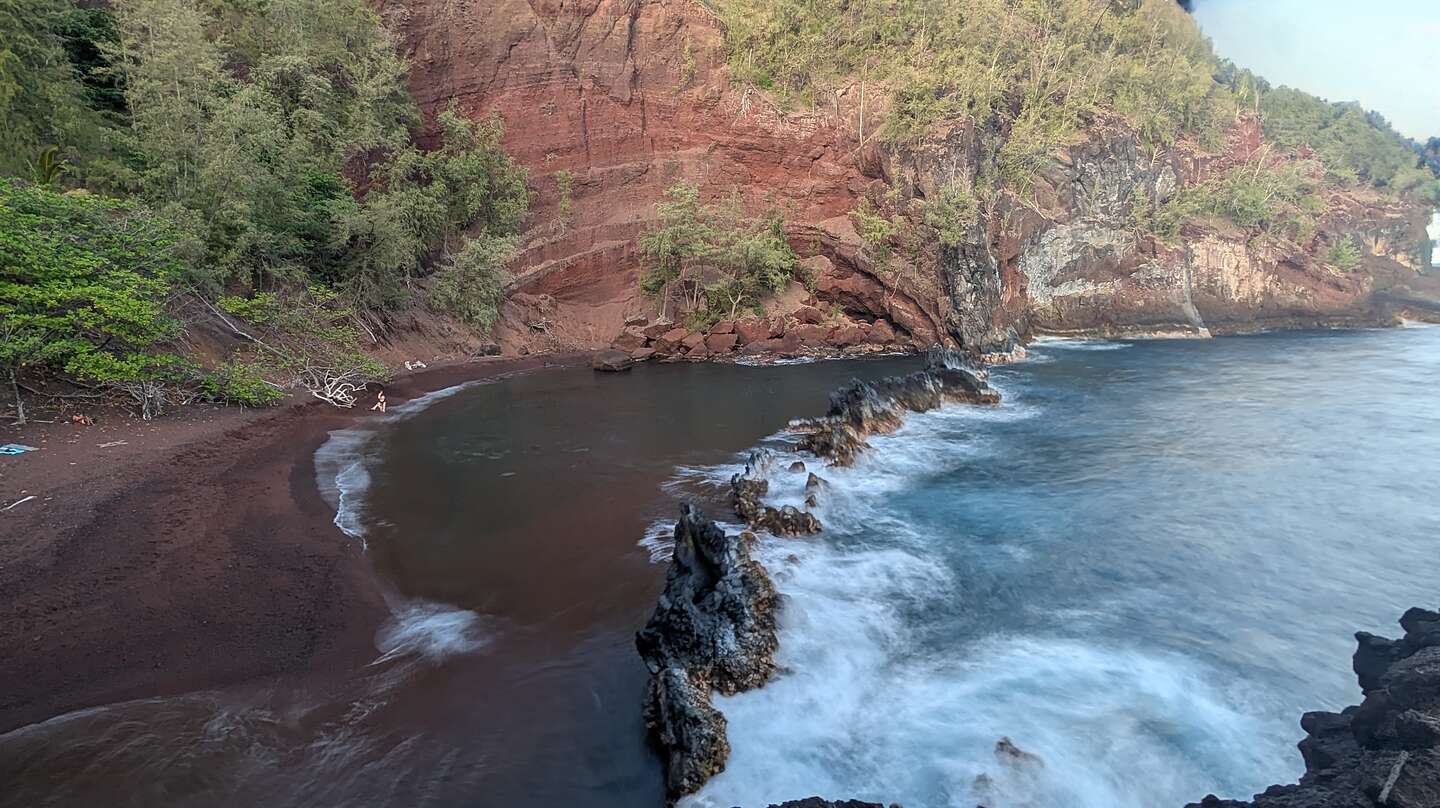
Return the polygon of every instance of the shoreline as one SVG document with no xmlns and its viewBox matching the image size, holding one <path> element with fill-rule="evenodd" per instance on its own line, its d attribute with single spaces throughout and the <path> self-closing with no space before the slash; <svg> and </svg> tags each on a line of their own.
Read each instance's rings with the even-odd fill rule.
<svg viewBox="0 0 1440 808">
<path fill-rule="evenodd" d="M 10 683 L 0 700 L 0 734 L 99 705 L 230 686 L 276 676 L 363 665 L 375 658 L 374 635 L 389 614 L 379 581 L 360 544 L 334 525 L 335 513 L 319 492 L 314 454 L 332 432 L 362 422 L 367 410 L 338 410 L 314 400 L 263 411 L 210 410 L 184 414 L 178 421 L 116 423 L 103 430 L 63 424 L 22 432 L 6 439 L 41 444 L 43 451 L 10 459 L 0 484 L 6 504 L 36 496 L 1 515 L 0 606 L 10 619 L 0 622 L 0 641 L 8 651 L 0 661 L 0 680 Z M 580 362 L 578 354 L 480 360 L 436 367 L 399 377 L 385 388 L 396 404 L 461 383 Z M 105 438 L 112 455 L 90 447 Z"/>
</svg>

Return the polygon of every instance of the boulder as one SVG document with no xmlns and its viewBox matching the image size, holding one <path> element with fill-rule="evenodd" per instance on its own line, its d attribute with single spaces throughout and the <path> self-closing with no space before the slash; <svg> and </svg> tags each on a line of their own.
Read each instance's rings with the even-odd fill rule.
<svg viewBox="0 0 1440 808">
<path fill-rule="evenodd" d="M 674 323 L 667 321 L 659 321 L 642 329 L 643 335 L 651 339 L 655 339 L 660 337 L 668 331 L 674 328 Z"/>
<path fill-rule="evenodd" d="M 618 350 L 629 352 L 644 347 L 648 341 L 642 332 L 634 328 L 626 328 L 618 335 L 612 343 L 612 347 Z"/>
<path fill-rule="evenodd" d="M 778 339 L 765 339 L 746 344 L 741 353 L 748 356 L 777 353 L 784 349 L 784 343 Z"/>
<path fill-rule="evenodd" d="M 721 320 L 714 325 L 710 330 L 710 334 L 730 334 L 734 332 L 735 328 L 735 322 L 731 320 Z"/>
<path fill-rule="evenodd" d="M 686 358 L 696 360 L 704 359 L 709 357 L 711 353 L 703 340 L 692 349 L 685 354 Z"/>
<path fill-rule="evenodd" d="M 770 338 L 770 325 L 767 320 L 752 317 L 736 321 L 733 326 L 739 345 L 746 345 L 765 340 Z"/>
<path fill-rule="evenodd" d="M 846 324 L 835 327 L 827 336 L 829 343 L 837 347 L 846 347 L 863 344 L 867 338 L 867 332 L 856 324 Z"/>
<path fill-rule="evenodd" d="M 687 350 L 693 351 L 703 345 L 705 340 L 705 335 L 698 333 L 686 333 L 679 341 Z"/>
<path fill-rule="evenodd" d="M 657 353 L 655 349 L 646 347 L 633 350 L 630 357 L 637 362 L 642 362 L 654 357 Z"/>
<path fill-rule="evenodd" d="M 592 355 L 591 364 L 593 369 L 598 371 L 615 372 L 628 371 L 633 367 L 634 361 L 630 354 L 616 350 L 602 350 Z"/>
<path fill-rule="evenodd" d="M 705 345 L 711 354 L 724 354 L 733 351 L 738 340 L 737 336 L 733 333 L 712 333 L 705 340 Z"/>
<path fill-rule="evenodd" d="M 815 307 L 806 305 L 797 309 L 792 315 L 797 321 L 803 324 L 819 324 L 825 322 L 826 318 L 825 314 Z"/>
<path fill-rule="evenodd" d="M 631 326 L 636 326 L 641 327 L 646 326 L 649 322 L 648 316 L 641 314 L 643 315 L 633 315 L 624 319 L 624 325 L 628 327 Z"/>
<path fill-rule="evenodd" d="M 867 340 L 872 344 L 886 346 L 893 344 L 895 341 L 895 333 L 890 323 L 886 320 L 877 320 L 870 329 L 867 335 Z"/>
<path fill-rule="evenodd" d="M 788 339 L 792 334 L 799 340 L 804 347 L 811 348 L 826 346 L 830 331 L 826 326 L 817 324 L 802 324 L 795 327 L 785 335 Z"/>
</svg>

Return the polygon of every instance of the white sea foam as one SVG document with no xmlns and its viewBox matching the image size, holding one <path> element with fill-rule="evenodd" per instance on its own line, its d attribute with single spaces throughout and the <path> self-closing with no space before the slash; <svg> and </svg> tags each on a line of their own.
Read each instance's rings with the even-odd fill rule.
<svg viewBox="0 0 1440 808">
<path fill-rule="evenodd" d="M 715 700 L 728 721 L 732 753 L 725 771 L 683 804 L 692 808 L 761 805 L 818 794 L 916 806 L 987 806 L 991 808 L 1137 808 L 1182 803 L 1217 787 L 1216 772 L 1245 787 L 1272 782 L 1274 756 L 1294 742 L 1252 716 L 1247 695 L 1226 689 L 1222 677 L 1195 659 L 1105 639 L 1041 633 L 985 635 L 983 619 L 969 626 L 964 615 L 984 612 L 984 604 L 966 604 L 966 583 L 944 559 L 961 537 L 917 529 L 895 503 L 897 497 L 992 450 L 986 429 L 995 423 L 1037 415 L 1017 382 L 1000 408 L 952 407 L 910 416 L 896 434 L 875 436 L 852 468 L 818 467 L 815 458 L 781 453 L 770 469 L 770 502 L 800 504 L 807 474 L 787 470 L 797 457 L 829 483 L 816 511 L 826 528 L 812 540 L 763 538 L 758 553 L 786 600 L 781 616 L 778 678 L 759 690 Z M 1002 736 L 1039 758 L 1038 762 L 996 753 Z M 1026 550 L 990 546 L 1022 569 L 1031 558 Z"/>
<path fill-rule="evenodd" d="M 413 655 L 433 662 L 453 655 L 474 652 L 488 643 L 485 621 L 475 612 L 443 604 L 417 599 L 410 599 L 392 604 L 392 618 L 377 632 L 376 645 L 382 656 L 375 662 L 383 662 L 400 657 Z"/>
<path fill-rule="evenodd" d="M 1092 351 L 1110 351 L 1133 347 L 1133 343 L 1100 338 L 1063 337 L 1042 335 L 1035 338 L 1031 348 Z"/>
<path fill-rule="evenodd" d="M 371 484 L 369 465 L 373 460 L 370 448 L 378 433 L 386 424 L 413 417 L 436 403 L 489 380 L 476 380 L 433 391 L 391 408 L 386 414 L 367 419 L 352 427 L 331 432 L 326 442 L 317 450 L 314 460 L 317 486 L 322 496 L 335 510 L 334 524 L 347 535 L 358 540 L 368 550 L 365 533 L 365 495 Z M 381 654 L 376 664 L 411 656 L 433 661 L 456 654 L 472 652 L 483 647 L 487 641 L 483 617 L 475 612 L 427 600 L 390 598 L 391 617 L 377 633 L 376 645 Z"/>
</svg>

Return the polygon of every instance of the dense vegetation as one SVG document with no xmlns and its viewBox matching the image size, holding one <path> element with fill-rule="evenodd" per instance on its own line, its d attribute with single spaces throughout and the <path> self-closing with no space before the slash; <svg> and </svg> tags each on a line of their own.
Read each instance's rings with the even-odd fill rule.
<svg viewBox="0 0 1440 808">
<path fill-rule="evenodd" d="M 411 138 L 421 121 L 405 87 L 405 65 L 379 18 L 360 0 L 117 0 L 108 7 L 85 9 L 68 0 L 0 0 L 0 174 L 15 177 L 3 186 L 4 204 L 27 215 L 5 218 L 0 238 L 35 248 L 30 255 L 5 260 L 5 356 L 48 374 L 112 385 L 146 372 L 144 364 L 121 360 L 138 352 L 164 356 L 186 321 L 175 316 L 186 299 L 226 323 L 254 349 L 239 365 L 182 374 L 167 360 L 154 379 L 177 395 L 203 394 L 257 403 L 275 398 L 275 385 L 301 384 L 329 400 L 345 403 L 352 388 L 375 377 L 380 369 L 359 355 L 357 334 L 375 339 L 390 312 L 422 299 L 483 330 L 495 320 L 505 264 L 527 207 L 526 175 L 501 151 L 499 121 L 472 122 L 453 109 L 437 116 L 437 148 L 422 151 Z M 153 307 L 157 329 L 118 340 L 80 315 L 81 304 L 52 294 L 54 284 L 74 284 L 78 295 L 114 294 Z M 76 235 L 65 246 L 51 243 L 72 228 L 91 233 L 107 218 L 151 241 L 117 246 Z M 127 367 L 97 371 L 99 356 Z"/>
<path fill-rule="evenodd" d="M 718 205 L 701 204 L 697 186 L 681 182 L 668 189 L 665 201 L 657 204 L 655 224 L 641 235 L 639 243 L 648 267 L 641 280 L 643 291 L 662 300 L 662 317 L 673 297 L 677 297 L 699 326 L 707 326 L 723 317 L 734 318 L 743 308 L 760 309 L 765 299 L 784 288 L 798 270 L 798 258 L 786 240 L 782 219 L 774 210 L 759 218 L 746 218 L 740 200 L 732 198 Z"/>
<path fill-rule="evenodd" d="M 839 92 L 870 94 L 856 121 L 865 140 L 877 137 L 895 146 L 917 140 L 938 120 L 968 116 L 980 126 L 985 159 L 977 186 L 965 193 L 982 196 L 1004 187 L 1024 195 L 1040 163 L 1056 145 L 1076 141 L 1095 120 L 1123 119 L 1151 149 L 1184 139 L 1215 148 L 1238 114 L 1259 115 L 1269 140 L 1283 153 L 1314 154 L 1324 166 L 1324 181 L 1332 186 L 1366 184 L 1440 205 L 1440 158 L 1397 134 L 1382 118 L 1353 104 L 1333 104 L 1290 88 L 1277 88 L 1215 56 L 1196 25 L 1176 3 L 1163 0 L 711 0 L 728 25 L 733 74 L 795 105 L 839 105 Z M 1242 171 L 1167 211 L 1173 216 L 1183 207 L 1198 216 L 1228 215 L 1231 206 L 1246 226 L 1291 215 L 1312 189 L 1296 180 L 1310 168 L 1295 167 L 1288 177 L 1273 176 L 1278 167 L 1267 161 L 1259 178 L 1271 187 L 1287 186 L 1289 199 L 1261 213 L 1246 201 L 1245 183 L 1256 184 L 1255 171 Z M 966 213 L 966 198 L 958 197 L 934 228 L 952 240 Z"/>
<path fill-rule="evenodd" d="M 1192 21 L 1173 3 L 1155 0 L 818 0 L 725 0 L 718 4 L 729 27 L 732 63 L 741 77 L 800 103 L 828 103 L 832 94 L 858 80 L 885 94 L 887 112 L 875 135 L 893 143 L 915 140 L 936 120 L 963 116 L 998 125 L 1007 133 L 997 154 L 1001 174 L 1013 183 L 1025 184 L 1037 160 L 1056 145 L 1077 139 L 1088 118 L 1106 110 L 1124 116 L 1151 142 L 1167 142 L 1187 132 L 1215 141 L 1235 108 L 1232 96 L 1209 77 L 1214 58 Z M 871 138 L 869 116 L 862 111 L 861 124 Z"/>
</svg>

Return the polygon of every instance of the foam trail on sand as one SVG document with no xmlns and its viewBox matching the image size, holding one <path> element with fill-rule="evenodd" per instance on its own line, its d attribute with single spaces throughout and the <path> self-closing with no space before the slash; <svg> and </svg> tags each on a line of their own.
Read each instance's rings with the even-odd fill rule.
<svg viewBox="0 0 1440 808">
<path fill-rule="evenodd" d="M 367 550 L 365 530 L 365 496 L 371 481 L 369 465 L 373 460 L 372 443 L 386 424 L 413 417 L 436 403 L 486 381 L 470 381 L 431 392 L 391 408 L 385 415 L 367 419 L 352 427 L 332 432 L 315 454 L 316 483 L 322 496 L 335 510 L 334 524 L 347 535 L 359 540 Z M 387 600 L 392 615 L 376 634 L 377 663 L 408 657 L 435 662 L 448 656 L 476 651 L 487 645 L 484 619 L 475 612 L 429 601 L 389 596 Z"/>
</svg>

